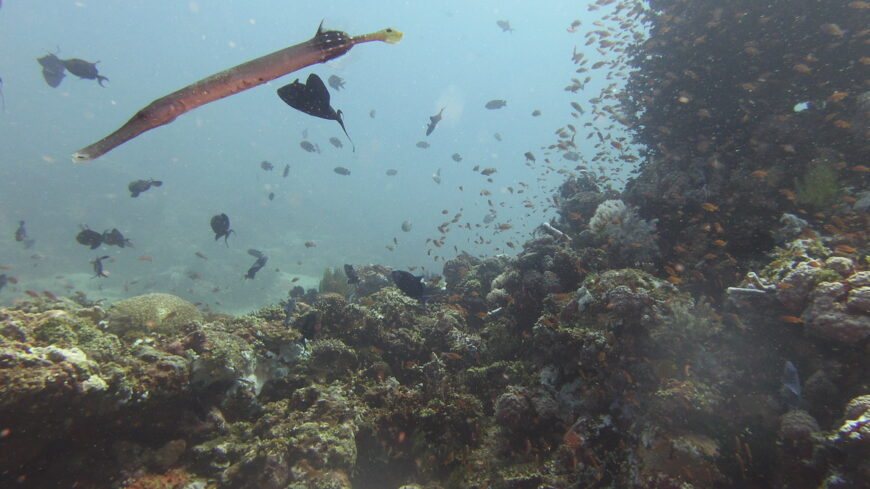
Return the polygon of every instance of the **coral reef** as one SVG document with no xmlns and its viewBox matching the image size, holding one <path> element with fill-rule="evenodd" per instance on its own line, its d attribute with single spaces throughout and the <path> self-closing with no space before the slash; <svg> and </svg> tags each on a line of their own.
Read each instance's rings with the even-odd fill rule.
<svg viewBox="0 0 870 489">
<path fill-rule="evenodd" d="M 870 402 L 867 355 L 870 344 L 870 271 L 867 205 L 867 95 L 852 51 L 867 35 L 854 8 L 867 2 L 733 2 L 658 0 L 625 14 L 648 21 L 649 39 L 624 51 L 641 71 L 630 73 L 620 110 L 647 158 L 624 192 L 615 192 L 586 169 L 567 178 L 554 197 L 559 217 L 540 226 L 515 257 L 478 258 L 465 253 L 444 262 L 443 279 L 432 277 L 425 302 L 409 298 L 391 285 L 387 266 L 355 266 L 360 282 L 350 285 L 341 270 L 326 270 L 319 291 L 292 290 L 286 301 L 241 317 L 205 313 L 171 294 L 149 294 L 105 307 L 94 303 L 32 296 L 0 311 L 0 487 L 35 487 L 273 489 L 330 488 L 525 489 L 593 487 L 658 488 L 735 487 L 852 488 L 866 484 L 870 454 Z M 574 151 L 574 134 L 569 134 L 560 149 Z"/>
</svg>

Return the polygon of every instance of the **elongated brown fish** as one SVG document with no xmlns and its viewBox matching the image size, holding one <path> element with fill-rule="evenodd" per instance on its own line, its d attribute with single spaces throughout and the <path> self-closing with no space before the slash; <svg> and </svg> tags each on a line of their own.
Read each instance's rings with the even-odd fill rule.
<svg viewBox="0 0 870 489">
<path fill-rule="evenodd" d="M 342 31 L 322 31 L 322 23 L 313 38 L 304 42 L 247 62 L 211 76 L 154 101 L 136 114 L 123 126 L 103 139 L 74 153 L 73 162 L 82 162 L 94 159 L 149 130 L 171 122 L 179 115 L 205 104 L 265 83 L 302 68 L 336 58 L 346 53 L 357 44 L 375 41 L 395 43 L 402 39 L 403 34 L 395 29 L 389 28 L 366 35 L 351 37 Z"/>
</svg>

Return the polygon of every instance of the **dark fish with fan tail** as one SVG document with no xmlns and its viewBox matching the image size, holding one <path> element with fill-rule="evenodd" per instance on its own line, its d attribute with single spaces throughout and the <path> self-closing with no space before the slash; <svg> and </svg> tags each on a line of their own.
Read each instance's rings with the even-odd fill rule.
<svg viewBox="0 0 870 489">
<path fill-rule="evenodd" d="M 109 78 L 99 75 L 96 65 L 99 61 L 92 63 L 76 58 L 61 60 L 61 61 L 65 69 L 74 75 L 82 79 L 93 79 L 97 80 L 100 86 L 104 86 L 102 81 L 109 81 Z"/>
<path fill-rule="evenodd" d="M 499 99 L 495 99 L 490 101 L 485 104 L 485 108 L 490 110 L 494 110 L 499 109 L 505 107 L 507 103 L 505 102 L 507 101 Z"/>
<path fill-rule="evenodd" d="M 265 266 L 268 260 L 268 257 L 260 251 L 255 249 L 249 249 L 248 254 L 256 258 L 255 262 L 248 270 L 244 278 L 247 279 L 254 279 L 257 272 Z"/>
<path fill-rule="evenodd" d="M 111 257 L 107 256 L 98 257 L 90 263 L 94 266 L 93 267 L 95 274 L 93 278 L 102 278 L 110 276 L 104 269 L 102 262 Z"/>
<path fill-rule="evenodd" d="M 336 75 L 330 75 L 327 80 L 328 84 L 334 89 L 338 91 L 344 88 L 345 83 L 343 79 Z"/>
<path fill-rule="evenodd" d="M 359 277 L 356 271 L 351 264 L 344 264 L 344 272 L 347 278 L 347 284 L 358 284 L 360 281 Z"/>
<path fill-rule="evenodd" d="M 423 299 L 424 289 L 423 276 L 415 276 L 409 272 L 398 270 L 393 270 L 390 275 L 392 280 L 401 291 L 407 296 L 419 300 Z"/>
<path fill-rule="evenodd" d="M 116 246 L 123 248 L 129 246 L 134 247 L 129 239 L 125 238 L 121 232 L 116 228 L 114 228 L 109 231 L 105 231 L 102 235 L 102 242 L 107 245 Z"/>
<path fill-rule="evenodd" d="M 63 62 L 54 54 L 50 53 L 45 56 L 36 59 L 42 67 L 42 74 L 45 81 L 50 87 L 55 88 L 59 85 L 65 76 L 65 70 Z"/>
<path fill-rule="evenodd" d="M 430 116 L 430 122 L 427 126 L 426 132 L 426 136 L 429 136 L 435 129 L 437 125 L 442 119 L 442 114 L 446 107 L 442 107 L 438 114 L 434 115 L 435 116 Z"/>
<path fill-rule="evenodd" d="M 225 213 L 221 213 L 212 217 L 210 221 L 211 228 L 215 234 L 215 239 L 216 241 L 222 237 L 224 237 L 226 246 L 228 246 L 228 238 L 230 234 L 234 232 L 230 227 L 230 222 L 228 217 Z"/>
<path fill-rule="evenodd" d="M 162 186 L 163 181 L 159 181 L 152 179 L 146 180 L 137 180 L 133 181 L 128 184 L 128 189 L 131 193 L 131 197 L 135 198 L 139 196 L 139 194 L 148 190 L 152 187 L 158 187 Z"/>
<path fill-rule="evenodd" d="M 260 163 L 261 170 L 262 169 L 265 171 L 271 171 L 274 169 L 274 165 L 268 161 L 265 160 Z"/>
<path fill-rule="evenodd" d="M 279 88 L 277 92 L 280 98 L 290 106 L 307 114 L 324 119 L 337 121 L 354 147 L 353 143 L 345 127 L 342 116 L 342 111 L 333 109 L 330 104 L 330 95 L 325 85 L 318 75 L 311 73 L 304 84 L 297 79 L 292 83 Z"/>
<path fill-rule="evenodd" d="M 98 248 L 103 242 L 103 236 L 102 234 L 92 230 L 85 227 L 76 237 L 77 242 L 83 245 L 88 246 L 92 249 Z"/>
<path fill-rule="evenodd" d="M 511 26 L 509 21 L 507 20 L 500 20 L 496 21 L 496 23 L 502 30 L 504 32 L 513 32 L 514 30 Z"/>
</svg>

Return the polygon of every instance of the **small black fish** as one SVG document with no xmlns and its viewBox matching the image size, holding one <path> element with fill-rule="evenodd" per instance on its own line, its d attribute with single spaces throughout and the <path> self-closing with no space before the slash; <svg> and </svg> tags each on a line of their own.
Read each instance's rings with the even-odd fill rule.
<svg viewBox="0 0 870 489">
<path fill-rule="evenodd" d="M 103 240 L 103 236 L 102 234 L 92 230 L 85 227 L 76 237 L 77 242 L 83 245 L 88 246 L 92 249 L 96 249 L 102 244 Z"/>
<path fill-rule="evenodd" d="M 2 86 L 3 82 L 2 78 L 0 78 L 0 102 L 2 102 L 2 110 L 5 114 L 6 111 L 5 106 L 5 97 L 2 90 Z"/>
<path fill-rule="evenodd" d="M 274 192 L 270 192 L 267 197 L 269 201 L 273 201 L 275 197 L 275 196 Z"/>
<path fill-rule="evenodd" d="M 427 126 L 426 132 L 426 136 L 429 136 L 435 129 L 437 125 L 441 120 L 443 111 L 446 107 L 442 107 L 438 114 L 434 115 L 435 116 L 430 116 L 430 122 Z"/>
<path fill-rule="evenodd" d="M 319 147 L 316 146 L 312 143 L 306 140 L 300 141 L 300 145 L 305 151 L 310 152 L 316 152 L 320 153 Z"/>
<path fill-rule="evenodd" d="M 500 109 L 501 108 L 506 106 L 506 100 L 495 99 L 490 101 L 485 104 L 485 108 L 492 110 Z"/>
<path fill-rule="evenodd" d="M 131 197 L 136 198 L 140 194 L 148 190 L 152 187 L 158 187 L 162 186 L 162 181 L 153 180 L 152 178 L 147 180 L 137 180 L 133 181 L 128 184 L 128 189 L 131 193 Z"/>
<path fill-rule="evenodd" d="M 347 277 L 347 284 L 358 284 L 360 281 L 359 277 L 352 265 L 348 264 L 344 264 L 344 272 Z"/>
<path fill-rule="evenodd" d="M 289 164 L 286 164 L 283 171 L 282 177 L 286 179 L 289 174 L 290 168 Z"/>
<path fill-rule="evenodd" d="M 344 146 L 343 145 L 339 139 L 335 137 L 331 137 L 330 136 L 329 141 L 334 147 L 338 148 L 342 148 Z"/>
<path fill-rule="evenodd" d="M 220 237 L 224 237 L 225 243 L 228 248 L 228 238 L 230 234 L 234 232 L 230 227 L 230 222 L 228 216 L 222 213 L 212 217 L 210 221 L 211 228 L 215 234 L 215 240 L 217 241 Z"/>
<path fill-rule="evenodd" d="M 402 231 L 405 232 L 410 232 L 412 228 L 412 223 L 407 220 L 402 222 L 401 227 Z"/>
<path fill-rule="evenodd" d="M 534 117 L 537 117 L 541 115 L 541 111 L 536 109 L 530 114 Z"/>
<path fill-rule="evenodd" d="M 459 153 L 455 153 L 450 157 L 456 162 L 460 162 L 462 161 L 462 157 Z"/>
<path fill-rule="evenodd" d="M 497 132 L 493 134 L 493 136 L 496 140 L 500 142 L 502 141 L 502 136 L 500 135 L 501 134 Z"/>
<path fill-rule="evenodd" d="M 45 56 L 36 59 L 42 67 L 43 78 L 50 87 L 55 88 L 59 85 L 65 76 L 65 69 L 63 63 L 55 54 L 50 53 Z"/>
<path fill-rule="evenodd" d="M 386 171 L 386 175 L 389 176 L 395 176 L 398 172 L 397 170 L 393 169 L 387 169 Z"/>
<path fill-rule="evenodd" d="M 129 246 L 134 247 L 128 238 L 127 240 L 123 235 L 117 228 L 114 228 L 110 231 L 105 231 L 102 235 L 102 242 L 107 245 L 118 246 L 122 248 Z"/>
<path fill-rule="evenodd" d="M 344 80 L 340 77 L 336 75 L 330 75 L 327 80 L 329 85 L 334 89 L 338 91 L 344 88 L 344 84 L 345 84 Z"/>
<path fill-rule="evenodd" d="M 96 79 L 101 86 L 104 86 L 102 81 L 110 81 L 106 77 L 99 75 L 96 66 L 99 61 L 92 63 L 76 58 L 70 58 L 72 59 L 61 60 L 65 69 L 71 73 L 82 79 Z"/>
<path fill-rule="evenodd" d="M 369 113 L 370 118 L 374 119 L 376 115 L 376 111 L 373 109 L 371 109 Z"/>
<path fill-rule="evenodd" d="M 257 272 L 265 266 L 268 260 L 267 256 L 258 250 L 254 249 L 249 249 L 248 254 L 258 259 L 255 262 L 249 269 L 246 274 L 244 278 L 247 279 L 254 279 Z"/>
<path fill-rule="evenodd" d="M 534 162 L 537 160 L 532 152 L 525 152 L 524 155 L 527 161 Z"/>
<path fill-rule="evenodd" d="M 339 166 L 334 168 L 334 172 L 340 175 L 342 175 L 346 176 L 351 174 L 350 170 L 344 167 Z"/>
<path fill-rule="evenodd" d="M 407 296 L 419 300 L 423 298 L 424 289 L 423 276 L 415 276 L 406 271 L 396 270 L 391 271 L 391 278 L 398 288 Z"/>
<path fill-rule="evenodd" d="M 99 257 L 92 261 L 93 269 L 96 275 L 91 278 L 103 277 L 107 277 L 110 275 L 105 271 L 103 267 L 102 261 L 111 257 L 106 256 Z"/>
<path fill-rule="evenodd" d="M 274 168 L 273 164 L 272 164 L 268 161 L 265 160 L 261 162 L 260 167 L 265 171 L 272 171 Z"/>
<path fill-rule="evenodd" d="M 502 29 L 503 32 L 513 32 L 514 30 L 511 26 L 509 21 L 507 20 L 499 20 L 495 23 Z"/>
<path fill-rule="evenodd" d="M 430 147 L 430 143 L 424 141 L 420 141 L 416 143 L 417 148 L 426 149 Z"/>
<path fill-rule="evenodd" d="M 324 119 L 337 121 L 353 145 L 352 141 L 347 132 L 342 117 L 342 112 L 336 110 L 330 106 L 330 94 L 318 75 L 313 73 L 308 76 L 305 84 L 300 83 L 298 79 L 293 82 L 278 89 L 278 94 L 281 99 L 290 106 L 307 114 Z"/>
<path fill-rule="evenodd" d="M 15 240 L 18 242 L 24 241 L 27 237 L 25 226 L 25 221 L 21 220 L 17 229 L 15 233 Z"/>
<path fill-rule="evenodd" d="M 0 274 L 0 290 L 1 290 L 7 285 L 8 279 L 7 275 L 5 274 Z"/>
</svg>

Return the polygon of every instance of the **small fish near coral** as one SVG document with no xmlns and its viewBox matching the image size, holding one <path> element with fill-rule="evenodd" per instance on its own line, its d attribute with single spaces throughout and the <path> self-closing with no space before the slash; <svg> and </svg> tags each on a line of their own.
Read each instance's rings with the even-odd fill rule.
<svg viewBox="0 0 870 489">
<path fill-rule="evenodd" d="M 348 264 L 344 264 L 344 272 L 347 277 L 347 284 L 358 284 L 360 281 L 359 277 L 356 271 L 352 265 Z"/>
<path fill-rule="evenodd" d="M 424 293 L 424 289 L 423 276 L 416 276 L 407 271 L 393 270 L 390 275 L 392 280 L 401 291 L 407 296 L 418 300 L 422 300 Z"/>
</svg>

